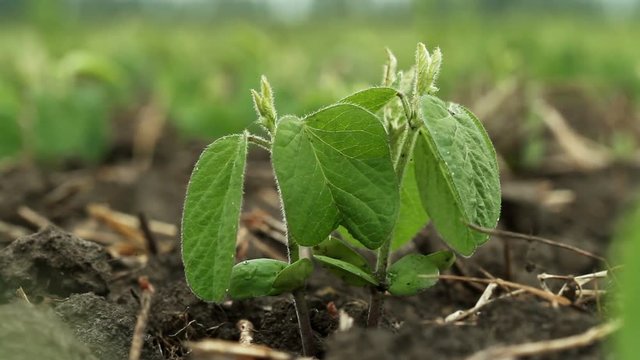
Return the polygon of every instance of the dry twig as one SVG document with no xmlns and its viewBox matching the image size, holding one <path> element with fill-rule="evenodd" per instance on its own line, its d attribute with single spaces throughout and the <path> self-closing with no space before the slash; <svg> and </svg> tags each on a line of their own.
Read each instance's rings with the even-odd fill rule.
<svg viewBox="0 0 640 360">
<path fill-rule="evenodd" d="M 213 339 L 196 342 L 187 342 L 186 346 L 192 350 L 191 355 L 191 359 L 198 360 L 215 360 L 219 359 L 242 360 L 260 359 L 283 360 L 292 360 L 297 358 L 290 354 L 272 349 L 268 347 L 264 346 L 249 344 L 251 345 L 243 345 L 235 342 Z"/>
<path fill-rule="evenodd" d="M 608 336 L 619 329 L 621 326 L 621 321 L 613 321 L 592 328 L 580 334 L 562 338 L 543 341 L 504 346 L 494 346 L 476 353 L 467 358 L 467 360 L 512 360 L 520 357 L 527 356 L 538 355 L 570 349 L 587 346 Z"/>
<path fill-rule="evenodd" d="M 137 228 L 139 219 L 135 216 L 114 210 L 103 204 L 92 203 L 92 204 L 87 205 L 86 210 L 91 216 L 97 219 L 104 217 L 108 217 L 126 225 L 132 228 Z M 178 234 L 178 229 L 176 225 L 151 219 L 149 222 L 149 228 L 153 233 L 169 237 L 176 237 Z"/>
<path fill-rule="evenodd" d="M 500 286 L 517 289 L 520 289 L 531 294 L 556 304 L 563 305 L 570 305 L 571 301 L 565 297 L 556 295 L 550 292 L 537 288 L 526 285 L 504 280 L 498 278 L 494 279 L 489 279 L 481 278 L 450 275 L 438 275 L 437 278 L 441 280 L 449 280 L 490 284 L 494 283 Z M 430 274 L 424 277 L 431 277 Z"/>
<path fill-rule="evenodd" d="M 610 267 L 607 261 L 604 257 L 600 256 L 574 246 L 562 243 L 541 237 L 503 230 L 486 228 L 473 224 L 468 224 L 469 227 L 475 230 L 486 234 L 505 237 L 509 238 L 529 241 L 533 241 L 560 248 L 572 251 L 579 254 L 602 262 L 608 267 Z"/>
<path fill-rule="evenodd" d="M 26 302 L 26 303 L 31 304 L 31 302 L 28 297 L 26 293 L 22 287 L 19 287 L 16 291 L 16 295 L 21 299 Z"/>
<path fill-rule="evenodd" d="M 460 310 L 456 311 L 449 315 L 444 318 L 444 323 L 450 323 L 459 321 L 465 318 L 470 315 L 475 313 L 482 307 L 493 301 L 491 298 L 497 286 L 498 285 L 494 283 L 492 283 L 487 286 L 485 290 L 478 300 L 474 307 L 464 311 Z"/>
<path fill-rule="evenodd" d="M 43 229 L 49 226 L 54 225 L 51 221 L 44 216 L 38 213 L 32 209 L 26 206 L 20 206 L 17 211 L 18 215 L 28 222 L 36 226 L 40 229 Z"/>
<path fill-rule="evenodd" d="M 571 128 L 566 120 L 559 111 L 543 99 L 538 99 L 535 103 L 536 108 L 540 114 L 543 121 L 566 153 L 572 160 L 577 167 L 588 170 L 594 170 L 603 168 L 610 164 L 612 158 L 609 149 L 592 140 L 580 135 Z"/>
<path fill-rule="evenodd" d="M 588 297 L 592 296 L 599 300 L 599 296 L 606 293 L 606 290 L 597 288 L 597 280 L 607 278 L 609 271 L 606 270 L 578 276 L 564 275 L 558 275 L 542 273 L 537 276 L 542 288 L 551 292 L 547 284 L 547 280 L 563 280 L 564 282 L 557 295 L 562 295 L 570 289 L 570 284 L 575 284 L 577 291 L 577 301 L 581 300 L 584 297 Z M 587 289 L 583 287 L 592 281 L 596 287 L 595 289 Z"/>
<path fill-rule="evenodd" d="M 138 280 L 139 286 L 142 291 L 141 300 L 141 308 L 137 318 L 136 324 L 134 330 L 129 356 L 129 360 L 139 360 L 141 353 L 144 340 L 145 330 L 147 325 L 152 296 L 155 290 L 147 277 L 140 277 Z"/>
</svg>

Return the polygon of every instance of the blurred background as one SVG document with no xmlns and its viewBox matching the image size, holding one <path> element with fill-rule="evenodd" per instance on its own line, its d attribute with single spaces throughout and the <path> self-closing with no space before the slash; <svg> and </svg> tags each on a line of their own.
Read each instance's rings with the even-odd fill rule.
<svg viewBox="0 0 640 360">
<path fill-rule="evenodd" d="M 379 83 L 387 46 L 398 56 L 400 69 L 411 66 L 416 42 L 423 41 L 430 47 L 440 46 L 444 54 L 444 66 L 439 82 L 442 97 L 466 104 L 485 121 L 507 164 L 516 169 L 538 168 L 544 160 L 548 166 L 562 168 L 569 162 L 580 167 L 602 166 L 603 161 L 632 158 L 638 148 L 640 85 L 640 2 L 632 0 L 509 1 L 401 0 L 209 0 L 0 0 L 0 163 L 21 155 L 47 163 L 70 157 L 99 162 L 107 155 L 114 136 L 113 121 L 128 119 L 150 104 L 166 118 L 180 138 L 210 139 L 242 129 L 256 119 L 248 89 L 258 87 L 260 74 L 266 75 L 274 86 L 279 113 L 303 114 L 341 98 L 353 90 Z M 569 151 L 569 159 L 560 159 L 544 138 L 562 136 L 564 125 L 577 140 L 578 148 Z M 544 123 L 549 114 L 561 116 L 560 125 Z"/>
</svg>

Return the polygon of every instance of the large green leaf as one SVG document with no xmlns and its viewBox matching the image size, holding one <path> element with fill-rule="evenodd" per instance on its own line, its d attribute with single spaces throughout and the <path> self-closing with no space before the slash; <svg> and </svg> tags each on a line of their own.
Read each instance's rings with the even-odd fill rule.
<svg viewBox="0 0 640 360">
<path fill-rule="evenodd" d="M 404 176 L 400 192 L 401 203 L 398 220 L 391 245 L 391 250 L 396 250 L 413 239 L 413 238 L 427 223 L 429 219 L 428 215 L 424 209 L 420 200 L 420 195 L 415 175 L 415 164 L 412 158 L 407 165 Z"/>
<path fill-rule="evenodd" d="M 439 273 L 438 267 L 429 256 L 418 254 L 410 254 L 396 261 L 389 269 L 387 273 L 387 279 L 389 286 L 389 292 L 394 295 L 401 296 L 407 296 L 414 295 L 432 286 L 437 282 Z"/>
<path fill-rule="evenodd" d="M 416 168 L 416 177 L 423 205 L 443 239 L 455 250 L 465 256 L 471 255 L 477 247 L 485 242 L 489 236 L 469 229 L 466 225 L 470 223 L 489 228 L 495 227 L 499 218 L 501 198 L 498 168 L 495 151 L 492 144 L 480 122 L 468 111 L 460 105 L 445 102 L 433 96 L 423 96 L 421 100 L 421 115 L 425 126 L 420 131 L 414 153 Z"/>
<path fill-rule="evenodd" d="M 196 295 L 205 300 L 221 302 L 229 285 L 234 260 L 237 231 L 242 200 L 243 182 L 247 150 L 247 135 L 243 134 L 230 136 L 219 139 L 205 149 L 195 166 L 188 186 L 182 220 L 182 255 L 188 284 Z"/>
<path fill-rule="evenodd" d="M 372 88 L 369 88 L 355 93 L 339 101 L 341 103 L 346 103 L 360 106 L 374 113 L 381 109 L 390 101 L 398 96 L 398 91 L 392 88 L 386 87 L 376 87 Z"/>
<path fill-rule="evenodd" d="M 330 237 L 313 248 L 315 254 L 322 255 L 347 262 L 366 271 L 370 271 L 371 269 L 369 264 L 364 257 L 342 241 L 332 236 Z"/>
<path fill-rule="evenodd" d="M 273 164 L 282 197 L 290 238 L 297 243 L 306 246 L 313 246 L 324 240 L 340 223 L 358 240 L 371 250 L 379 247 L 388 237 L 392 230 L 398 214 L 399 202 L 399 191 L 384 128 L 376 116 L 361 107 L 349 104 L 338 104 L 323 109 L 302 120 L 291 116 L 282 118 L 278 124 L 272 150 Z"/>
<path fill-rule="evenodd" d="M 288 266 L 278 273 L 273 282 L 272 289 L 269 295 L 277 295 L 282 293 L 291 292 L 299 288 L 303 287 L 306 280 L 311 274 L 313 270 L 313 263 L 307 258 L 302 258 Z"/>
<path fill-rule="evenodd" d="M 314 255 L 314 258 L 320 262 L 323 266 L 328 268 L 335 275 L 339 277 L 349 284 L 356 286 L 365 286 L 370 285 L 377 286 L 378 282 L 371 272 L 358 267 L 348 262 L 321 255 Z"/>
<path fill-rule="evenodd" d="M 233 266 L 229 291 L 230 297 L 235 300 L 239 300 L 270 295 L 276 295 L 276 291 L 273 290 L 273 285 L 280 272 L 286 268 L 288 264 L 282 261 L 264 258 L 266 259 L 255 259 L 243 261 Z"/>
</svg>

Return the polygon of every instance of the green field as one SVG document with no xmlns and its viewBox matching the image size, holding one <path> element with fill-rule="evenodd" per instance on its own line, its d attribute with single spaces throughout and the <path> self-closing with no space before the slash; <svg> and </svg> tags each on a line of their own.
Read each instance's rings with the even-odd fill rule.
<svg viewBox="0 0 640 360">
<path fill-rule="evenodd" d="M 366 84 L 357 82 L 365 78 L 370 85 L 379 82 L 385 47 L 391 48 L 400 60 L 400 69 L 410 64 L 415 43 L 419 41 L 442 48 L 445 58 L 439 85 L 445 96 L 457 97 L 489 90 L 501 80 L 514 77 L 526 83 L 547 85 L 568 84 L 577 85 L 598 96 L 606 97 L 621 93 L 635 101 L 640 101 L 640 48 L 637 43 L 640 25 L 637 21 L 591 14 L 554 13 L 550 11 L 484 13 L 445 11 L 441 13 L 433 8 L 418 9 L 409 19 L 381 19 L 352 16 L 343 20 L 327 17 L 292 24 L 244 18 L 193 21 L 189 19 L 119 15 L 111 19 L 60 21 L 37 17 L 1 22 L 0 31 L 0 157 L 12 156 L 26 149 L 38 158 L 46 160 L 82 153 L 89 159 L 99 159 L 108 141 L 108 121 L 152 101 L 159 104 L 183 135 L 209 138 L 240 130 L 255 119 L 248 89 L 257 87 L 260 74 L 266 74 L 275 88 L 279 113 L 305 114 Z"/>
</svg>

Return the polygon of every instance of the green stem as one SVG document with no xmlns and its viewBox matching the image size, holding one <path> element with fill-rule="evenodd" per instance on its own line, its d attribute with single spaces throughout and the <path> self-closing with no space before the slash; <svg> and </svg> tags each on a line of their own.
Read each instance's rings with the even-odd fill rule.
<svg viewBox="0 0 640 360">
<path fill-rule="evenodd" d="M 292 296 L 298 321 L 302 347 L 302 355 L 305 357 L 309 357 L 314 356 L 316 352 L 314 338 L 310 320 L 309 312 L 306 300 L 306 291 L 303 287 L 292 292 Z M 288 238 L 288 249 L 289 265 L 299 260 L 299 246 L 290 238 Z"/>
<path fill-rule="evenodd" d="M 381 285 L 377 288 L 371 288 L 370 306 L 368 312 L 367 327 L 378 327 L 382 315 L 384 304 L 384 293 L 387 287 L 386 280 L 390 254 L 390 247 L 394 232 L 392 232 L 389 237 L 378 250 L 375 274 L 376 278 Z M 409 129 L 401 149 L 400 153 L 395 161 L 394 167 L 395 169 L 399 187 L 401 188 L 408 163 L 414 148 L 419 133 L 420 127 L 413 124 L 413 112 L 412 117 L 408 118 Z"/>
<path fill-rule="evenodd" d="M 271 151 L 271 141 L 268 140 L 259 136 L 252 134 L 248 134 L 247 137 L 248 141 L 263 148 L 268 151 Z"/>
</svg>

